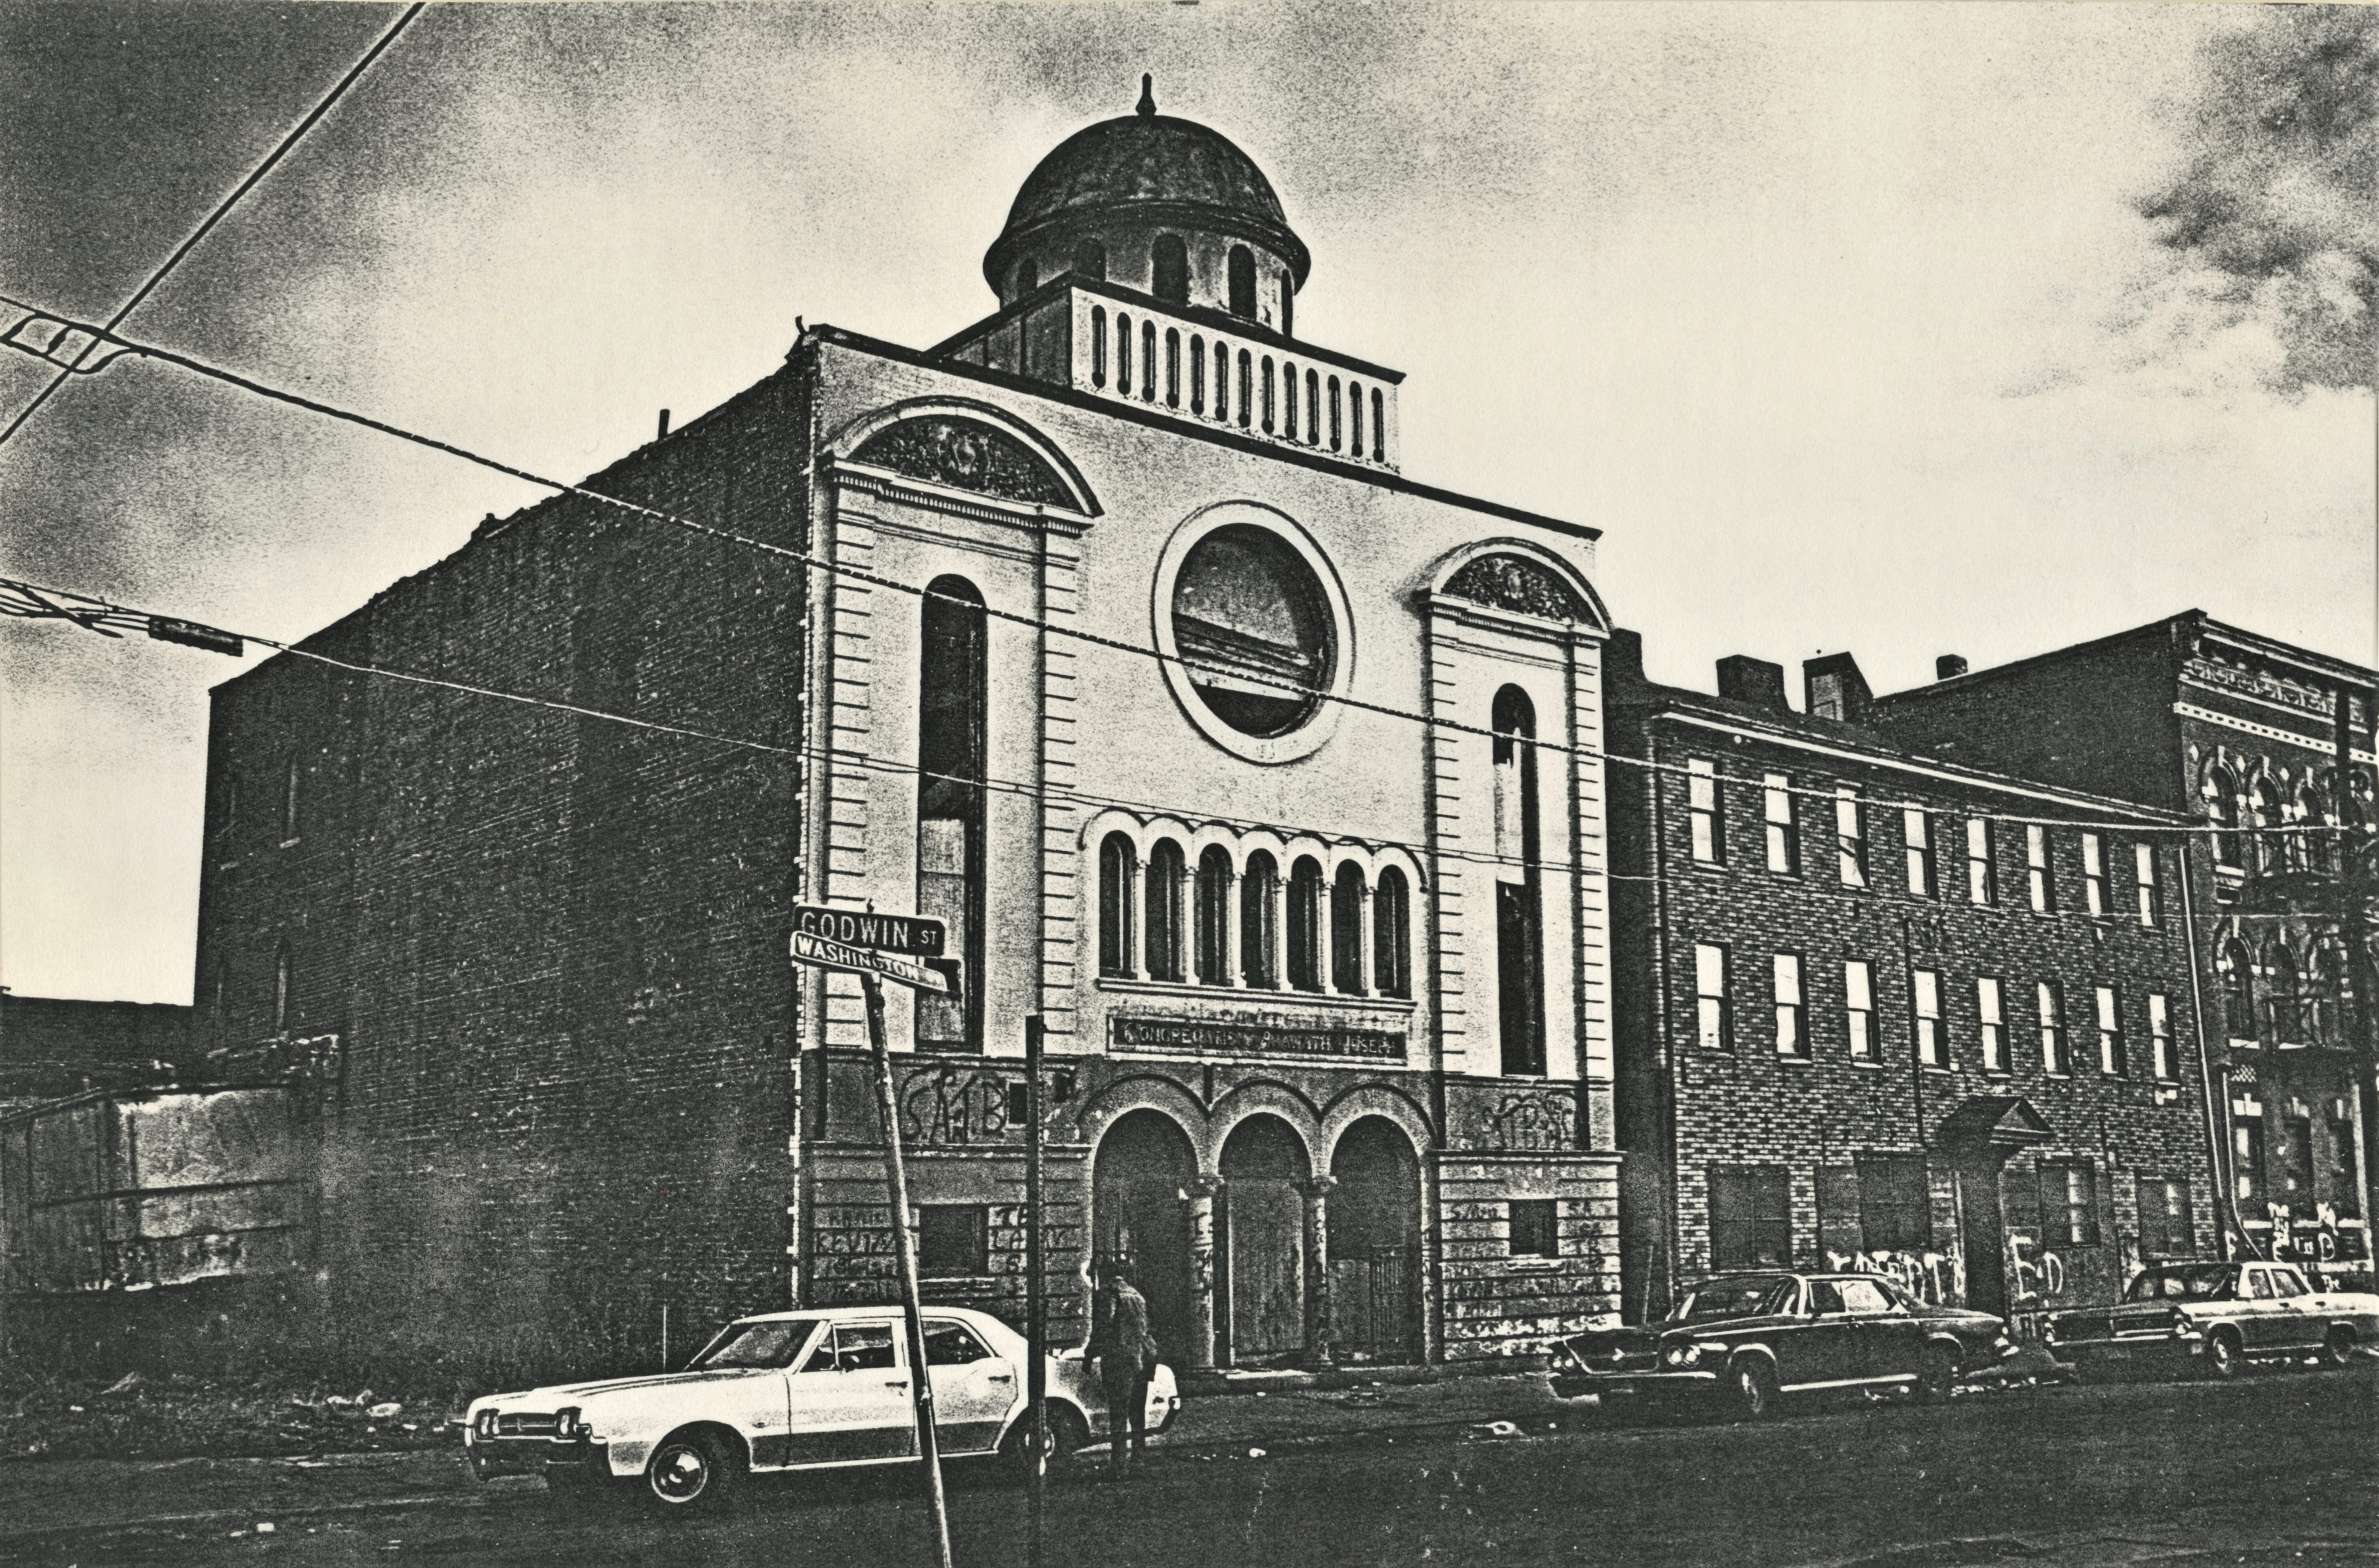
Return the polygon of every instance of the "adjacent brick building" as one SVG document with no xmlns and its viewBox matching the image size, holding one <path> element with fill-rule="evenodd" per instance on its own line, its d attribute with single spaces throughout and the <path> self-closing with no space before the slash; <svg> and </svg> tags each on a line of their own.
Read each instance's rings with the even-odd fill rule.
<svg viewBox="0 0 2379 1568">
<path fill-rule="evenodd" d="M 1658 1315 L 1680 1279 L 1746 1266 L 1858 1267 L 1889 1272 L 1926 1297 L 2027 1318 L 2043 1309 L 2111 1297 L 2145 1258 L 2207 1255 L 2216 1244 L 2206 1092 L 2180 893 L 2181 815 L 1921 754 L 1871 725 L 1867 687 L 1849 655 L 1808 661 L 1806 712 L 1790 708 L 1781 667 L 1743 657 L 1721 662 L 1718 696 L 1648 682 L 1633 633 L 1610 643 L 1606 688 L 1615 779 L 1612 802 L 1620 1141 L 1626 1155 L 1623 1223 L 1628 1317 Z"/>
<path fill-rule="evenodd" d="M 2226 1165 L 2225 1214 L 2255 1254 L 2288 1257 L 2328 1275 L 2368 1275 L 2378 1043 L 2373 1012 L 2373 670 L 2220 622 L 2195 609 L 2111 636 L 1971 674 L 1950 658 L 1937 683 L 1878 700 L 1874 721 L 1905 744 L 2183 814 L 2204 829 L 2193 836 L 2191 887 L 2198 934 L 2196 960 L 2216 1074 Z"/>
</svg>

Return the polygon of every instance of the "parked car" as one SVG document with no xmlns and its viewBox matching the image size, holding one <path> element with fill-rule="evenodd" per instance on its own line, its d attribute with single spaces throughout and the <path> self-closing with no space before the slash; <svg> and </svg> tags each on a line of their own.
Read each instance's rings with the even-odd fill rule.
<svg viewBox="0 0 2379 1568">
<path fill-rule="evenodd" d="M 2170 1370 L 2195 1369 L 2218 1379 L 2235 1376 L 2249 1361 L 2317 1355 L 2342 1365 L 2361 1346 L 2379 1346 L 2379 1295 L 2317 1290 L 2289 1263 L 2256 1261 L 2200 1261 L 2156 1264 L 2135 1275 L 2117 1306 L 2069 1309 L 2049 1315 L 2044 1321 L 2041 1339 L 2050 1354 L 2087 1376 L 2125 1365 Z"/>
<path fill-rule="evenodd" d="M 464 1436 L 468 1465 L 480 1479 L 504 1474 L 542 1474 L 551 1486 L 641 1488 L 664 1509 L 706 1510 L 726 1502 L 747 1474 L 900 1464 L 918 1457 L 903 1314 L 898 1308 L 855 1307 L 759 1315 L 729 1323 L 682 1371 L 552 1386 L 481 1397 L 466 1410 Z M 1029 1347 L 1014 1330 L 980 1310 L 936 1308 L 922 1321 L 940 1453 L 948 1458 L 1003 1455 L 1022 1465 L 1030 1426 L 1024 1374 Z M 1061 1457 L 1108 1429 L 1109 1412 L 1093 1369 L 1076 1353 L 1045 1358 L 1053 1457 Z M 1153 1433 L 1169 1427 L 1180 1404 L 1172 1370 L 1159 1366 L 1147 1391 L 1146 1426 Z"/>
<path fill-rule="evenodd" d="M 2001 1319 L 1984 1313 L 1924 1304 L 1884 1277 L 1865 1274 L 1763 1272 L 1724 1274 L 1690 1286 L 1666 1319 L 1640 1327 L 1586 1332 L 1559 1342 L 1553 1357 L 1553 1387 L 1564 1396 L 1597 1393 L 1607 1402 L 1730 1402 L 1740 1416 L 1756 1418 L 1769 1412 L 1781 1395 L 1831 1389 L 1903 1388 L 1925 1399 L 1943 1399 L 1960 1377 L 2015 1353 Z"/>
</svg>

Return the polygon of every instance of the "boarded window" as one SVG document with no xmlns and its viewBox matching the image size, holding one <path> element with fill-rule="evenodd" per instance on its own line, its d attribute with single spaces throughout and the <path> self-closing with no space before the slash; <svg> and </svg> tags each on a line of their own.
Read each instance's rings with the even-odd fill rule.
<svg viewBox="0 0 2379 1568">
<path fill-rule="evenodd" d="M 1548 1199 L 1512 1200 L 1508 1205 L 1509 1253 L 1515 1257 L 1558 1257 L 1558 1200 Z"/>
<path fill-rule="evenodd" d="M 1792 1259 L 1789 1171 L 1782 1165 L 1714 1166 L 1709 1176 L 1709 1217 L 1712 1267 L 1718 1270 L 1790 1266 Z"/>
<path fill-rule="evenodd" d="M 988 1274 L 987 1211 L 984 1205 L 921 1205 L 917 1238 L 919 1273 L 925 1278 L 975 1277 Z"/>
<path fill-rule="evenodd" d="M 1921 1253 L 1930 1248 L 1932 1237 L 1931 1216 L 1925 1159 L 1919 1154 L 1871 1154 L 1857 1157 L 1862 1249 L 1867 1253 L 1894 1252 Z"/>
</svg>

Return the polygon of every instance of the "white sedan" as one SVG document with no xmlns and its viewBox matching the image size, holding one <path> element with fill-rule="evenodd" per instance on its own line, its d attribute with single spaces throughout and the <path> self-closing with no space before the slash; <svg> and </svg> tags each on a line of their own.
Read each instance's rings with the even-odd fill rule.
<svg viewBox="0 0 2379 1568">
<path fill-rule="evenodd" d="M 692 1510 L 722 1504 L 746 1474 L 910 1463 L 918 1457 L 903 1312 L 896 1307 L 847 1307 L 759 1315 L 730 1323 L 680 1372 L 551 1386 L 478 1398 L 466 1410 L 465 1455 L 476 1477 L 542 1473 L 552 1486 L 641 1486 L 661 1506 Z M 1020 1335 L 986 1312 L 934 1307 L 922 1317 L 940 1453 L 948 1457 L 1003 1454 L 1021 1465 L 1030 1425 L 1023 1373 L 1029 1348 Z M 1108 1432 L 1108 1411 L 1094 1373 L 1075 1352 L 1046 1358 L 1046 1401 L 1055 1457 Z M 1153 1434 L 1168 1427 L 1180 1404 L 1172 1371 L 1160 1366 L 1147 1389 L 1146 1426 Z"/>
</svg>

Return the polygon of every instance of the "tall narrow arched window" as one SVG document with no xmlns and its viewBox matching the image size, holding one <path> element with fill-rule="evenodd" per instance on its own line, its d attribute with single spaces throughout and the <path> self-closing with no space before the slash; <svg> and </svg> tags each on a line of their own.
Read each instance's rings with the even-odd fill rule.
<svg viewBox="0 0 2379 1568">
<path fill-rule="evenodd" d="M 1105 281 L 1107 271 L 1106 254 L 1103 244 L 1094 238 L 1084 238 L 1077 243 L 1072 262 L 1072 271 L 1084 278 Z"/>
<path fill-rule="evenodd" d="M 1201 854 L 1196 872 L 1194 897 L 1195 912 L 1193 936 L 1195 978 L 1202 983 L 1226 985 L 1231 983 L 1230 924 L 1229 917 L 1233 875 L 1229 855 L 1220 845 L 1211 845 Z"/>
<path fill-rule="evenodd" d="M 1280 307 L 1280 332 L 1285 337 L 1294 337 L 1294 302 L 1295 283 L 1291 274 L 1285 271 L 1279 277 Z"/>
<path fill-rule="evenodd" d="M 1496 863 L 1498 999 L 1503 1072 L 1508 1076 L 1541 1075 L 1546 1069 L 1537 765 L 1532 703 L 1517 686 L 1505 686 L 1495 695 L 1492 710 Z"/>
<path fill-rule="evenodd" d="M 1293 863 L 1288 889 L 1286 942 L 1288 983 L 1294 989 L 1318 993 L 1324 988 L 1321 959 L 1323 881 L 1321 866 L 1311 857 L 1300 857 Z"/>
<path fill-rule="evenodd" d="M 1284 408 L 1283 433 L 1291 439 L 1297 438 L 1298 418 L 1298 369 L 1293 361 L 1284 365 L 1283 380 Z"/>
<path fill-rule="evenodd" d="M 1146 971 L 1151 979 L 1179 983 L 1183 978 L 1183 904 L 1186 877 L 1183 853 L 1177 842 L 1161 839 L 1151 851 L 1144 880 Z"/>
<path fill-rule="evenodd" d="M 1189 298 L 1190 271 L 1186 243 L 1179 235 L 1159 235 L 1152 246 L 1153 292 L 1158 299 L 1176 304 L 1186 304 Z"/>
<path fill-rule="evenodd" d="M 2257 1033 L 2257 1019 L 2253 998 L 2252 960 L 2245 945 L 2234 939 L 2225 944 L 2216 962 L 2225 1014 L 2225 1024 L 2228 1038 L 2252 1043 Z"/>
<path fill-rule="evenodd" d="M 1376 460 L 1384 460 L 1384 423 L 1383 392 L 1377 388 L 1373 388 L 1370 394 L 1372 430 L 1371 440 L 1371 456 Z"/>
<path fill-rule="evenodd" d="M 1373 964 L 1376 989 L 1383 995 L 1409 999 L 1412 995 L 1409 939 L 1409 898 L 1407 879 L 1400 869 L 1391 866 L 1382 873 L 1373 899 Z"/>
<path fill-rule="evenodd" d="M 276 948 L 272 1008 L 272 1029 L 275 1033 L 286 1032 L 290 1027 L 292 1015 L 293 961 L 290 946 L 284 940 Z"/>
<path fill-rule="evenodd" d="M 1345 995 L 1361 995 L 1366 990 L 1363 955 L 1365 884 L 1360 869 L 1351 862 L 1342 863 L 1332 882 L 1330 903 L 1332 989 Z"/>
<path fill-rule="evenodd" d="M 1226 266 L 1227 286 L 1227 308 L 1231 314 L 1251 320 L 1257 315 L 1255 266 L 1252 252 L 1246 246 L 1233 246 L 1228 253 Z"/>
<path fill-rule="evenodd" d="M 1240 884 L 1242 971 L 1249 987 L 1276 988 L 1280 985 L 1278 914 L 1279 879 L 1276 862 L 1269 852 L 1259 850 L 1250 856 Z"/>
<path fill-rule="evenodd" d="M 1328 379 L 1328 440 L 1330 449 L 1334 452 L 1342 449 L 1342 387 L 1339 378 L 1334 375 Z"/>
<path fill-rule="evenodd" d="M 1116 351 L 1117 369 L 1116 389 L 1119 395 L 1129 396 L 1131 392 L 1133 338 L 1131 319 L 1126 314 L 1118 312 L 1116 318 Z"/>
<path fill-rule="evenodd" d="M 1214 349 L 1214 417 L 1219 422 L 1226 421 L 1229 416 L 1229 398 L 1228 392 L 1230 363 L 1230 349 L 1227 344 L 1217 340 Z"/>
<path fill-rule="evenodd" d="M 2266 992 L 2266 1010 L 2274 1045 L 2295 1045 L 2304 1043 L 2305 1032 L 2298 969 L 2294 956 L 2276 935 L 2266 942 L 2264 964 Z"/>
<path fill-rule="evenodd" d="M 962 961 L 962 995 L 956 999 L 920 991 L 916 999 L 916 1042 L 921 1049 L 981 1050 L 983 1039 L 985 957 L 987 688 L 986 616 L 981 593 L 963 577 L 943 576 L 930 583 L 922 610 L 918 719 L 919 802 L 916 851 L 916 911 L 920 916 L 944 923 L 948 955 Z"/>
<path fill-rule="evenodd" d="M 1308 445 L 1317 445 L 1320 440 L 1319 410 L 1320 388 L 1319 379 L 1316 371 L 1310 368 L 1304 372 L 1306 413 L 1303 439 Z"/>
<path fill-rule="evenodd" d="M 2248 805 L 2249 820 L 2252 832 L 2252 866 L 2259 874 L 2275 874 L 2286 868 L 2281 844 L 2288 835 L 2270 831 L 2281 824 L 2281 810 L 2276 789 L 2268 778 L 2258 778 L 2251 786 Z"/>
<path fill-rule="evenodd" d="M 1106 332 L 1106 314 L 1102 307 L 1093 306 L 1091 310 L 1092 360 L 1092 377 L 1094 387 L 1103 389 L 1106 385 L 1108 355 Z"/>
<path fill-rule="evenodd" d="M 1155 397 L 1156 364 L 1156 341 L 1154 325 L 1151 320 L 1143 319 L 1141 324 L 1141 385 L 1142 401 L 1153 402 Z"/>
<path fill-rule="evenodd" d="M 1364 394 L 1361 383 L 1350 380 L 1348 386 L 1349 442 L 1348 449 L 1351 454 L 1359 459 L 1364 455 Z"/>
<path fill-rule="evenodd" d="M 2289 836 L 2292 862 L 2303 870 L 2325 873 L 2332 869 L 2333 834 L 2317 830 L 2336 826 L 2337 819 L 2332 807 L 2332 792 L 2325 789 L 2308 773 L 2299 788 L 2293 814 L 2298 830 Z"/>
<path fill-rule="evenodd" d="M 1099 858 L 1099 965 L 1102 975 L 1129 978 L 1132 973 L 1134 915 L 1133 886 L 1137 857 L 1131 838 L 1118 832 L 1107 835 L 1101 844 Z"/>
<path fill-rule="evenodd" d="M 1261 363 L 1262 383 L 1262 428 L 1268 433 L 1274 430 L 1276 422 L 1276 372 L 1274 361 L 1270 356 L 1264 356 Z"/>
<path fill-rule="evenodd" d="M 2235 867 L 2245 864 L 2238 830 L 2240 824 L 2240 798 L 2237 778 L 2226 768 L 2216 767 L 2209 771 L 2200 791 L 2208 815 L 2216 829 L 2213 835 L 2215 856 L 2218 864 Z"/>
<path fill-rule="evenodd" d="M 1165 334 L 1165 401 L 1168 406 L 1178 407 L 1181 402 L 1181 338 L 1177 330 L 1168 329 Z"/>
<path fill-rule="evenodd" d="M 1202 414 L 1205 406 L 1206 360 L 1204 341 L 1202 335 L 1193 333 L 1190 340 L 1190 406 L 1193 414 Z"/>
<path fill-rule="evenodd" d="M 301 763 L 298 755 L 295 752 L 286 760 L 281 806 L 281 840 L 285 843 L 296 840 L 301 835 L 300 794 L 301 781 Z"/>
</svg>

